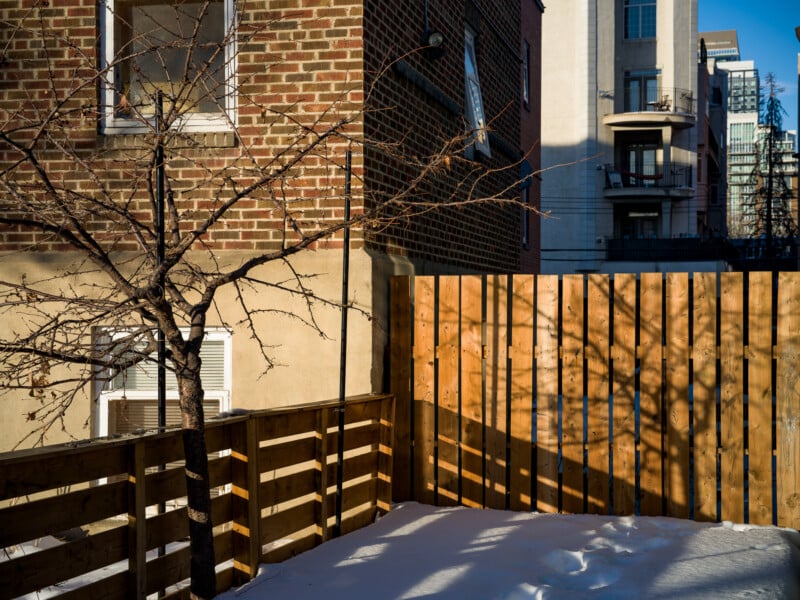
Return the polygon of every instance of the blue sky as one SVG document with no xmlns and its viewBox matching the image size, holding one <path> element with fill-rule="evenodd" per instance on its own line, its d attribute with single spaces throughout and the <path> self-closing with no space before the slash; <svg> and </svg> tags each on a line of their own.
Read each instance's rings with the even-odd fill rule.
<svg viewBox="0 0 800 600">
<path fill-rule="evenodd" d="M 761 0 L 754 2 L 739 0 L 698 0 L 699 10 L 699 32 L 732 29 L 737 29 L 741 60 L 754 60 L 763 84 L 767 72 L 773 72 L 784 91 L 778 96 L 781 104 L 788 114 L 783 115 L 784 130 L 797 130 L 798 118 L 798 89 L 797 56 L 800 51 L 800 41 L 796 38 L 794 28 L 800 25 L 800 0 Z"/>
</svg>

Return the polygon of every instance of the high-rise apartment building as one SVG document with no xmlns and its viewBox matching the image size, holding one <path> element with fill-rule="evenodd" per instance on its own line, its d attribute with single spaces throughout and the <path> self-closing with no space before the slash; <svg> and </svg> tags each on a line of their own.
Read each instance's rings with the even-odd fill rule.
<svg viewBox="0 0 800 600">
<path fill-rule="evenodd" d="M 542 207 L 550 216 L 542 222 L 542 272 L 608 272 L 676 269 L 684 262 L 707 258 L 711 263 L 691 268 L 715 269 L 718 265 L 712 256 L 703 253 L 698 239 L 698 209 L 696 193 L 697 137 L 697 0 L 570 0 L 549 5 L 543 16 L 542 149 Z"/>
</svg>

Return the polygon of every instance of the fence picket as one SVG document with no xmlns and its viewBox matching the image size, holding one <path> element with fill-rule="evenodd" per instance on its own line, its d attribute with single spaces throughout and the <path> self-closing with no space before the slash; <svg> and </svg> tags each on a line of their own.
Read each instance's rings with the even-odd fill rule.
<svg viewBox="0 0 800 600">
<path fill-rule="evenodd" d="M 530 510 L 532 506 L 533 491 L 531 474 L 533 470 L 532 458 L 533 430 L 532 424 L 533 404 L 533 366 L 534 278 L 531 274 L 513 277 L 512 304 L 510 328 L 511 332 L 511 346 L 509 350 L 511 358 L 511 419 L 510 424 L 511 450 L 509 459 L 510 477 L 510 509 L 515 510 Z"/>
<path fill-rule="evenodd" d="M 416 277 L 414 288 L 414 322 L 413 367 L 414 376 L 413 387 L 414 412 L 413 455 L 414 475 L 412 479 L 415 495 L 421 503 L 434 504 L 434 492 L 435 378 L 435 325 L 436 321 L 435 288 L 435 281 L 433 277 Z"/>
<path fill-rule="evenodd" d="M 694 275 L 693 304 L 693 429 L 694 451 L 694 517 L 698 520 L 717 520 L 717 422 L 716 399 L 717 373 L 717 279 L 714 274 L 698 273 Z"/>
<path fill-rule="evenodd" d="M 613 385 L 612 392 L 613 412 L 612 435 L 613 485 L 613 503 L 614 513 L 620 515 L 634 514 L 635 510 L 635 485 L 636 471 L 635 432 L 636 427 L 635 410 L 635 326 L 636 304 L 636 276 L 632 274 L 617 274 L 614 279 L 613 328 Z"/>
<path fill-rule="evenodd" d="M 580 275 L 565 275 L 562 284 L 562 423 L 562 511 L 569 513 L 581 513 L 584 508 L 584 492 L 583 488 L 584 470 L 584 430 L 583 426 L 584 388 L 584 277 Z"/>
<path fill-rule="evenodd" d="M 437 386 L 436 472 L 437 482 L 437 500 L 439 504 L 453 505 L 460 501 L 460 458 L 459 454 L 460 434 L 459 404 L 460 384 L 459 358 L 460 354 L 460 278 L 456 277 L 440 278 L 438 305 L 438 336 L 436 349 L 438 381 Z"/>
<path fill-rule="evenodd" d="M 486 460 L 486 506 L 506 508 L 506 480 L 507 462 L 506 449 L 508 421 L 507 382 L 508 276 L 487 276 L 486 306 L 486 403 L 485 420 Z"/>
<path fill-rule="evenodd" d="M 461 365 L 462 395 L 461 405 L 462 503 L 468 506 L 481 507 L 484 503 L 484 487 L 483 483 L 484 453 L 483 409 L 484 405 L 483 348 L 482 330 L 483 326 L 483 278 L 479 276 L 464 276 L 462 280 L 461 349 Z"/>
<path fill-rule="evenodd" d="M 769 524 L 773 523 L 772 508 L 773 409 L 772 404 L 772 306 L 773 294 L 771 273 L 762 272 L 749 274 L 748 291 L 748 331 L 747 335 L 748 393 L 748 467 L 749 521 L 755 524 Z"/>
<path fill-rule="evenodd" d="M 559 413 L 558 409 L 559 323 L 558 315 L 559 297 L 559 278 L 554 275 L 542 275 L 537 278 L 536 303 L 536 399 L 537 500 L 536 505 L 537 510 L 545 512 L 558 512 L 558 429 Z"/>
<path fill-rule="evenodd" d="M 722 273 L 721 277 L 720 352 L 720 380 L 721 488 L 722 492 L 721 519 L 739 522 L 744 521 L 744 429 L 743 342 L 743 273 Z"/>
<path fill-rule="evenodd" d="M 800 272 L 779 273 L 778 289 L 776 391 L 777 400 L 776 413 L 777 484 L 778 508 L 777 523 L 783 526 L 800 529 L 800 371 L 797 366 L 800 362 Z"/>
<path fill-rule="evenodd" d="M 667 404 L 667 479 L 666 483 L 668 516 L 689 518 L 689 401 L 689 282 L 687 273 L 668 273 L 667 277 L 666 300 L 666 357 L 667 383 L 665 396 Z"/>
<path fill-rule="evenodd" d="M 646 515 L 661 515 L 665 513 L 664 501 L 665 497 L 664 474 L 664 429 L 662 384 L 664 375 L 663 358 L 664 313 L 663 308 L 663 276 L 659 273 L 647 273 L 641 275 L 639 316 L 640 398 L 640 512 Z"/>
<path fill-rule="evenodd" d="M 587 509 L 589 513 L 608 514 L 610 510 L 610 489 L 608 479 L 610 464 L 609 415 L 610 371 L 609 367 L 610 333 L 610 278 L 606 275 L 592 274 L 588 279 L 587 298 L 588 302 L 587 313 L 587 425 Z"/>
</svg>

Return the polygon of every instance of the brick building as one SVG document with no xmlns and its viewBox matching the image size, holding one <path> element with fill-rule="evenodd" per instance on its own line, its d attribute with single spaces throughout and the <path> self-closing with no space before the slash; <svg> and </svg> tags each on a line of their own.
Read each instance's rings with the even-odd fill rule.
<svg viewBox="0 0 800 600">
<path fill-rule="evenodd" d="M 348 394 L 377 391 L 384 387 L 388 280 L 392 274 L 476 271 L 514 272 L 535 269 L 535 223 L 524 228 L 519 206 L 506 203 L 521 196 L 520 175 L 531 182 L 539 155 L 528 150 L 537 135 L 541 3 L 530 0 L 498 4 L 487 0 L 337 1 L 328 0 L 143 2 L 136 0 L 66 0 L 59 2 L 0 3 L 0 162 L 2 189 L 0 228 L 2 293 L 7 301 L 11 285 L 24 279 L 46 293 L 108 298 L 116 292 L 132 294 L 154 272 L 143 268 L 154 251 L 152 180 L 155 140 L 164 139 L 166 196 L 176 209 L 167 215 L 166 255 L 187 244 L 185 276 L 207 280 L 217 267 L 234 268 L 268 252 L 288 256 L 260 267 L 246 285 L 219 291 L 209 316 L 204 378 L 208 411 L 260 407 L 333 398 L 338 391 L 340 302 L 342 290 L 343 231 L 339 228 L 348 195 L 353 216 L 369 216 L 352 229 L 349 260 L 351 315 L 348 332 Z M 70 436 L 102 435 L 152 423 L 152 372 L 142 367 L 107 382 L 83 387 L 66 416 L 64 431 Z M 114 272 L 127 274 L 132 289 L 122 291 L 108 268 L 89 266 L 64 238 L 64 229 L 99 240 Z M 42 314 L 4 303 L 0 338 L 9 340 Z M 6 390 L 16 402 L 8 411 L 9 446 L 29 428 L 27 399 Z M 156 133 L 156 90 L 162 90 L 167 134 Z M 91 339 L 113 336 L 112 324 L 93 319 Z M 48 227 L 25 227 L 25 215 L 46 222 Z M 276 364 L 266 374 L 262 348 Z M 204 229 L 221 209 L 226 216 Z M 61 212 L 48 221 L 55 200 Z"/>
</svg>

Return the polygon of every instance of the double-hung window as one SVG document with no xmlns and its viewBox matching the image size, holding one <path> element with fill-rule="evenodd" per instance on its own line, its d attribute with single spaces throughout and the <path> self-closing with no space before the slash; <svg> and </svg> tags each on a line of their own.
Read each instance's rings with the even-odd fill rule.
<svg viewBox="0 0 800 600">
<path fill-rule="evenodd" d="M 624 0 L 624 35 L 625 39 L 643 39 L 656 37 L 656 0 Z"/>
<path fill-rule="evenodd" d="M 108 133 L 141 131 L 146 129 L 155 112 L 157 91 L 162 93 L 165 114 L 170 115 L 172 124 L 186 131 L 216 131 L 230 129 L 235 117 L 235 0 L 101 0 L 104 7 L 101 13 L 103 59 L 106 76 L 103 92 L 104 131 Z"/>
<path fill-rule="evenodd" d="M 491 156 L 487 126 L 478 72 L 475 45 L 475 32 L 468 26 L 465 30 L 465 73 L 466 95 L 466 110 L 467 122 L 471 129 L 472 139 L 472 146 L 479 152 L 487 157 Z"/>
<path fill-rule="evenodd" d="M 99 377 L 94 434 L 100 436 L 127 433 L 141 429 L 150 430 L 158 426 L 157 358 L 153 355 L 108 380 Z M 204 391 L 204 413 L 207 418 L 230 409 L 231 401 L 232 355 L 232 338 L 229 330 L 213 328 L 207 331 L 200 353 L 202 383 Z M 165 406 L 167 425 L 179 424 L 181 420 L 176 377 L 167 369 Z M 126 338 L 130 335 L 123 330 L 101 332 L 100 338 L 105 345 Z"/>
</svg>

